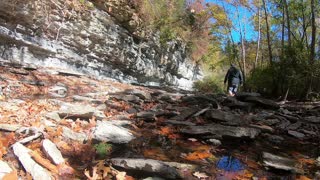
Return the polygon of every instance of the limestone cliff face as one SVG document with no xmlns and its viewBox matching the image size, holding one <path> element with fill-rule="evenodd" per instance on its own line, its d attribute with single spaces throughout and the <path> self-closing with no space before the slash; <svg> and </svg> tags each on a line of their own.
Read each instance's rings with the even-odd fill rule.
<svg viewBox="0 0 320 180">
<path fill-rule="evenodd" d="M 107 77 L 116 79 L 124 82 L 155 85 L 160 85 L 165 84 L 177 86 L 186 89 L 190 89 L 194 80 L 200 77 L 198 68 L 194 65 L 188 57 L 185 45 L 178 41 L 169 42 L 165 48 L 161 47 L 157 33 L 147 33 L 139 28 L 142 22 L 130 5 L 127 0 L 109 0 L 105 1 L 97 0 L 88 1 L 70 0 L 0 0 L 0 53 L 2 60 L 9 61 L 26 65 L 31 65 L 41 67 L 56 67 L 82 73 L 90 74 L 102 78 Z"/>
</svg>

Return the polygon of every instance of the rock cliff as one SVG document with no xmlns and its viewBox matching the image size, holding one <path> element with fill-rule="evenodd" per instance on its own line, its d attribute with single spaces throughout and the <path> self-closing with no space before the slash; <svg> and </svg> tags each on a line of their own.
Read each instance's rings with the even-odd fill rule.
<svg viewBox="0 0 320 180">
<path fill-rule="evenodd" d="M 189 59 L 185 43 L 177 41 L 168 42 L 165 47 L 159 43 L 159 35 L 155 33 L 147 33 L 141 29 L 141 21 L 128 1 L 122 0 L 108 0 L 104 1 L 96 0 L 85 1 L 79 0 L 0 0 L 0 54 L 3 61 L 8 61 L 26 66 L 47 67 L 61 68 L 80 73 L 89 74 L 101 78 L 111 78 L 124 82 L 151 85 L 171 85 L 186 89 L 191 89 L 193 80 L 201 78 L 201 70 Z"/>
</svg>

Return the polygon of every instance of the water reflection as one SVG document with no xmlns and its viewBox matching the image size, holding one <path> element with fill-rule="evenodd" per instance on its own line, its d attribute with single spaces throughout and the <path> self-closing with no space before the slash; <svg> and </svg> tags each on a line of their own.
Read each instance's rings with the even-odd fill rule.
<svg viewBox="0 0 320 180">
<path fill-rule="evenodd" d="M 244 170 L 244 166 L 240 161 L 240 160 L 232 156 L 223 156 L 217 163 L 217 168 L 227 171 L 237 172 L 238 171 Z"/>
</svg>

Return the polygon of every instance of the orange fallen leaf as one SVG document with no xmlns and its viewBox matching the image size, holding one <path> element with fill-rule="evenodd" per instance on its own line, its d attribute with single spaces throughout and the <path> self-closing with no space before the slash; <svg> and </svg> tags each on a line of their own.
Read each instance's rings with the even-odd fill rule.
<svg viewBox="0 0 320 180">
<path fill-rule="evenodd" d="M 3 176 L 2 180 L 17 180 L 18 179 L 18 175 L 16 170 L 14 170 L 12 171 L 4 176 Z"/>
<path fill-rule="evenodd" d="M 313 159 L 299 158 L 298 161 L 299 162 L 302 164 L 306 164 L 313 165 L 317 162 Z"/>
<path fill-rule="evenodd" d="M 311 180 L 311 179 L 305 176 L 299 176 L 298 179 L 295 180 Z"/>
<path fill-rule="evenodd" d="M 212 154 L 208 152 L 200 151 L 195 151 L 197 152 L 189 153 L 186 157 L 186 159 L 190 161 L 200 160 L 208 158 L 212 156 Z"/>
<path fill-rule="evenodd" d="M 47 159 L 43 158 L 37 151 L 30 151 L 29 153 L 34 160 L 52 172 L 58 174 L 58 168 L 54 165 Z"/>
</svg>

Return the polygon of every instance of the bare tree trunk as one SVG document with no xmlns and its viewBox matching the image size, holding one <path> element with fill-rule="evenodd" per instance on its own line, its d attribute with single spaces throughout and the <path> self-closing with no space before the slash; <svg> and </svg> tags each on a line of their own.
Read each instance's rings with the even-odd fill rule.
<svg viewBox="0 0 320 180">
<path fill-rule="evenodd" d="M 284 45 L 285 41 L 284 43 L 285 29 L 285 9 L 283 4 L 282 6 L 282 29 L 281 44 L 281 50 L 282 56 L 283 58 L 285 54 L 284 53 L 284 49 L 285 43 Z"/>
<path fill-rule="evenodd" d="M 290 24 L 290 20 L 288 8 L 287 0 L 283 0 L 284 4 L 284 6 L 286 14 L 287 25 L 288 39 L 288 46 L 291 47 L 291 33 Z"/>
<path fill-rule="evenodd" d="M 271 66 L 273 65 L 272 58 L 273 60 L 272 54 L 271 41 L 269 29 L 269 24 L 267 9 L 266 5 L 265 0 L 262 0 L 265 14 L 266 27 L 267 31 L 267 41 L 268 45 L 269 57 L 269 61 Z"/>
<path fill-rule="evenodd" d="M 316 35 L 316 30 L 315 13 L 315 1 L 313 0 L 311 0 L 311 37 L 310 52 L 309 63 L 310 67 L 312 67 L 315 61 L 315 53 Z M 306 98 L 308 98 L 308 95 L 311 93 L 312 89 L 313 72 L 311 71 L 309 74 L 307 88 L 308 88 L 306 92 Z"/>
<path fill-rule="evenodd" d="M 242 54 L 241 52 L 242 58 L 242 66 L 243 72 L 242 70 L 243 74 L 243 81 L 245 84 L 246 74 L 246 59 L 245 42 L 245 36 L 244 38 L 245 34 L 243 33 L 245 33 L 244 29 L 242 27 L 242 23 L 240 17 L 240 15 L 238 7 L 236 8 L 237 12 L 237 16 L 239 24 L 240 36 L 241 46 Z"/>
<path fill-rule="evenodd" d="M 261 37 L 260 39 L 261 33 L 261 25 L 260 10 L 260 2 L 259 0 L 258 9 L 258 33 L 257 44 L 256 53 L 254 67 L 254 71 L 256 68 L 258 63 L 258 59 L 260 47 L 260 41 Z"/>
</svg>

